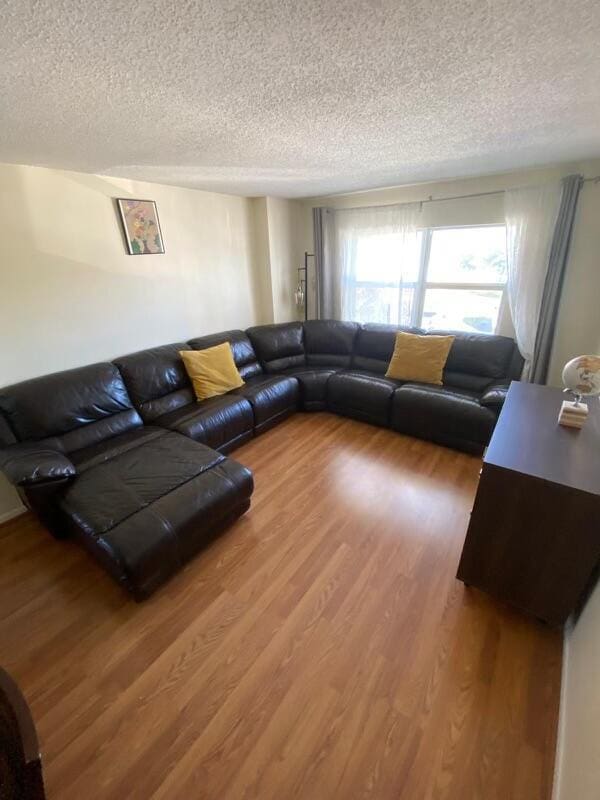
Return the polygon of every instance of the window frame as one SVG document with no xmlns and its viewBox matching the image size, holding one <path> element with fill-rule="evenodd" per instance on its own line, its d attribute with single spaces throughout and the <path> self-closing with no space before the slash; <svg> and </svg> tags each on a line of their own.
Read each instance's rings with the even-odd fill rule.
<svg viewBox="0 0 600 800">
<path fill-rule="evenodd" d="M 433 233 L 439 230 L 458 230 L 480 228 L 506 228 L 505 223 L 479 223 L 470 225 L 451 225 L 423 227 L 418 229 L 422 237 L 418 271 L 416 280 L 403 283 L 405 289 L 413 289 L 414 295 L 411 317 L 409 325 L 416 328 L 422 328 L 423 316 L 427 289 L 490 291 L 500 291 L 501 295 L 498 315 L 493 333 L 482 335 L 494 335 L 497 331 L 503 315 L 503 310 L 506 300 L 506 291 L 507 281 L 491 283 L 427 281 Z M 365 287 L 371 287 L 384 289 L 397 287 L 397 282 L 385 282 L 358 280 L 352 280 L 353 289 Z"/>
</svg>

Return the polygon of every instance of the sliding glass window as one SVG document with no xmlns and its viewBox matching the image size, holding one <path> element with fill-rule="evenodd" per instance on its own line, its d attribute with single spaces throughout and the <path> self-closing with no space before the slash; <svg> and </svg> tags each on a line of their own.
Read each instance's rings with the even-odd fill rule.
<svg viewBox="0 0 600 800">
<path fill-rule="evenodd" d="M 429 329 L 450 329 L 488 333 L 493 333 L 496 329 L 507 277 L 505 225 L 487 225 L 444 228 L 430 228 L 421 230 L 407 241 L 393 235 L 372 235 L 359 237 L 356 248 L 356 262 L 345 287 L 345 317 L 363 322 L 379 322 L 414 326 Z"/>
</svg>

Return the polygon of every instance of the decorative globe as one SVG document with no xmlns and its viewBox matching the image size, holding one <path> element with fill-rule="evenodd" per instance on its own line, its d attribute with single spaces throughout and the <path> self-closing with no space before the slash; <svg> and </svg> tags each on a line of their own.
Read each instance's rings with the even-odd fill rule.
<svg viewBox="0 0 600 800">
<path fill-rule="evenodd" d="M 590 396 L 600 394 L 600 356 L 594 355 L 583 355 L 570 360 L 565 366 L 562 373 L 562 379 L 565 387 L 576 395 L 578 400 L 583 396 Z"/>
</svg>

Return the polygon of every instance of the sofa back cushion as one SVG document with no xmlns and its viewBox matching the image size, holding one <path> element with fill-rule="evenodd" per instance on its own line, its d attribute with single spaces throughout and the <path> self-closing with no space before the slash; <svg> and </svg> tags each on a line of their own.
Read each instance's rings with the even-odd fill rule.
<svg viewBox="0 0 600 800">
<path fill-rule="evenodd" d="M 387 370 L 394 351 L 397 331 L 420 334 L 425 332 L 418 328 L 371 323 L 361 325 L 356 336 L 352 366 L 357 369 L 375 372 L 384 375 Z"/>
<path fill-rule="evenodd" d="M 491 382 L 506 379 L 518 378 L 520 374 L 516 374 L 515 364 L 519 361 L 518 350 L 513 339 L 505 336 L 464 332 L 431 330 L 429 333 L 437 335 L 454 335 L 454 340 L 449 354 L 444 373 L 444 383 L 450 385 L 471 390 L 481 391 Z"/>
<path fill-rule="evenodd" d="M 260 362 L 266 372 L 276 372 L 293 367 L 302 366 L 306 364 L 303 336 L 303 327 L 301 322 L 290 322 L 252 327 L 246 331 Z"/>
<path fill-rule="evenodd" d="M 394 350 L 396 331 L 436 335 L 455 336 L 446 364 L 443 376 L 443 384 L 474 391 L 482 391 L 492 382 L 505 379 L 518 379 L 522 368 L 522 359 L 513 339 L 505 336 L 471 333 L 449 330 L 433 330 L 428 332 L 415 328 L 370 323 L 361 325 L 356 337 L 352 364 L 354 368 L 385 374 Z"/>
<path fill-rule="evenodd" d="M 246 333 L 240 330 L 231 330 L 195 338 L 188 341 L 188 347 L 195 350 L 200 350 L 219 345 L 225 342 L 230 342 L 235 364 L 243 380 L 248 379 L 263 372 L 252 344 Z"/>
<path fill-rule="evenodd" d="M 195 398 L 192 386 L 179 352 L 188 349 L 187 343 L 181 342 L 156 347 L 117 358 L 114 362 L 120 371 L 132 400 L 145 422 L 150 423 L 161 415 L 194 402 Z"/>
<path fill-rule="evenodd" d="M 111 363 L 99 363 L 29 380 L 0 390 L 0 411 L 18 441 L 52 440 L 52 446 L 67 453 L 86 447 L 142 425 L 142 420 L 133 405 L 118 369 Z"/>
<path fill-rule="evenodd" d="M 356 323 L 333 320 L 310 320 L 303 323 L 304 337 L 304 346 L 307 365 L 316 366 L 350 367 L 355 339 L 360 326 Z"/>
<path fill-rule="evenodd" d="M 5 416 L 0 412 L 0 448 L 6 447 L 17 442 L 17 439 Z"/>
</svg>

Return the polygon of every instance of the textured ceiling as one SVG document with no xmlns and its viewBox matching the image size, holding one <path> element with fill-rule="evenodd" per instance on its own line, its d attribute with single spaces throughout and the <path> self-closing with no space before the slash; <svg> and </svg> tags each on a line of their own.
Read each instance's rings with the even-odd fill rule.
<svg viewBox="0 0 600 800">
<path fill-rule="evenodd" d="M 248 195 L 308 196 L 546 164 L 600 155 L 600 2 L 596 0 L 363 0 L 270 0 L 194 2 L 190 0 L 37 0 L 3 0 L 0 34 L 0 161 L 50 166 Z"/>
</svg>

